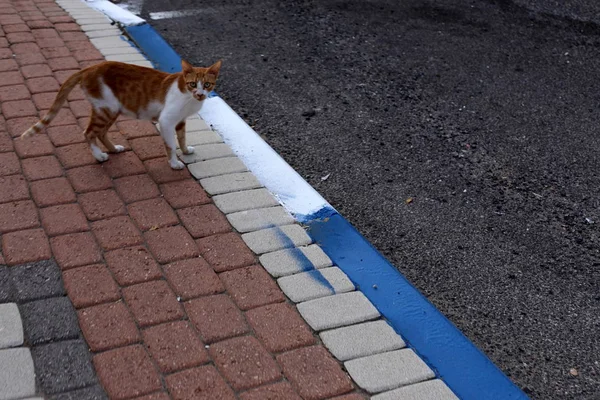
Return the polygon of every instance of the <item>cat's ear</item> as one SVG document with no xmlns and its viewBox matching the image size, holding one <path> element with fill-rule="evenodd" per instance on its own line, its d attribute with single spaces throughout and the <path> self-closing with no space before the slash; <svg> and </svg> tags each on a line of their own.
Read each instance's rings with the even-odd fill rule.
<svg viewBox="0 0 600 400">
<path fill-rule="evenodd" d="M 187 74 L 195 72 L 194 71 L 193 66 L 186 61 L 182 59 L 181 62 L 182 71 Z"/>
<path fill-rule="evenodd" d="M 207 69 L 207 74 L 211 74 L 216 76 L 214 77 L 218 76 L 221 67 L 222 61 L 223 60 L 219 60 Z"/>
</svg>

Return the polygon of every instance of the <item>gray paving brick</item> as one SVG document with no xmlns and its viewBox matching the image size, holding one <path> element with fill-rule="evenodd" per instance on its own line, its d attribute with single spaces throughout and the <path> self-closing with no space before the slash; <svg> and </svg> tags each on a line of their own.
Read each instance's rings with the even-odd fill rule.
<svg viewBox="0 0 600 400">
<path fill-rule="evenodd" d="M 300 225 L 294 224 L 265 229 L 258 231 L 242 234 L 242 238 L 248 247 L 256 254 L 261 254 L 276 251 L 285 248 L 304 246 L 310 244 L 312 240 Z"/>
<path fill-rule="evenodd" d="M 203 120 L 199 118 L 188 118 L 186 121 L 186 132 L 211 130 L 210 126 Z"/>
<path fill-rule="evenodd" d="M 69 340 L 32 347 L 32 355 L 39 384 L 43 392 L 49 395 L 56 394 L 86 387 L 97 383 L 93 368 L 91 363 L 89 351 L 86 343 L 82 340 Z"/>
<path fill-rule="evenodd" d="M 279 203 L 267 189 L 263 188 L 255 189 L 218 195 L 213 197 L 215 204 L 220 210 L 226 214 L 252 209 L 264 208 L 279 205 Z"/>
<path fill-rule="evenodd" d="M 244 172 L 248 170 L 239 158 L 235 157 L 231 157 L 227 158 L 223 158 L 205 161 L 187 165 L 191 174 L 197 179 L 201 179 L 210 177 L 238 172 Z"/>
<path fill-rule="evenodd" d="M 222 143 L 217 143 L 213 144 L 198 145 L 194 146 L 195 150 L 193 154 L 187 155 L 181 154 L 181 151 L 177 151 L 180 158 L 184 163 L 189 164 L 201 161 L 234 156 L 234 154 L 230 147 L 226 144 Z"/>
<path fill-rule="evenodd" d="M 100 31 L 109 30 L 113 30 L 115 29 L 115 25 L 113 25 L 108 21 L 102 23 L 102 22 L 94 20 L 90 21 L 92 23 L 85 23 L 86 21 L 84 18 L 83 21 L 79 20 L 77 20 L 77 22 L 80 26 L 81 30 L 85 32 Z"/>
<path fill-rule="evenodd" d="M 217 195 L 227 193 L 259 188 L 263 186 L 251 172 L 243 172 L 241 173 L 237 173 L 202 179 L 201 178 L 200 183 L 209 195 Z"/>
<path fill-rule="evenodd" d="M 263 208 L 243 211 L 226 215 L 227 218 L 233 227 L 239 232 L 244 233 L 277 226 L 293 224 L 295 221 L 293 217 L 281 206 L 277 206 L 275 207 Z"/>
<path fill-rule="evenodd" d="M 361 291 L 357 291 L 320 298 L 297 304 L 297 308 L 300 313 L 308 324 L 316 331 L 320 331 L 358 323 L 378 318 L 381 315 Z"/>
<path fill-rule="evenodd" d="M 339 293 L 349 292 L 355 290 L 354 286 L 347 276 L 337 267 L 331 267 L 318 270 L 313 270 L 279 278 L 277 282 L 282 290 L 293 302 L 297 303 Z"/>
<path fill-rule="evenodd" d="M 404 349 L 382 353 L 348 361 L 343 364 L 354 381 L 363 389 L 370 393 L 377 393 L 397 388 L 401 386 L 412 384 L 434 378 L 436 374 L 410 349 Z"/>
<path fill-rule="evenodd" d="M 8 267 L 0 265 L 0 303 L 8 302 L 12 300 L 11 292 L 10 277 L 10 271 Z"/>
<path fill-rule="evenodd" d="M 343 361 L 389 351 L 401 349 L 405 347 L 405 343 L 402 339 L 385 320 L 379 320 L 326 331 L 320 333 L 320 337 L 325 345 L 338 360 Z"/>
<path fill-rule="evenodd" d="M 134 47 L 130 45 L 126 47 L 117 47 L 113 48 L 109 47 L 101 48 L 97 49 L 105 56 L 119 54 L 136 54 L 140 52 Z"/>
<path fill-rule="evenodd" d="M 11 349 L 0 350 L 0 400 L 17 399 L 35 395 L 35 379 L 34 366 L 29 348 L 20 347 Z"/>
<path fill-rule="evenodd" d="M 90 387 L 73 391 L 66 393 L 61 394 L 50 397 L 50 400 L 108 400 L 108 397 L 105 392 L 100 385 L 95 385 Z"/>
<path fill-rule="evenodd" d="M 371 400 L 460 400 L 447 386 L 444 382 L 438 379 L 436 379 L 406 386 L 371 397 Z"/>
<path fill-rule="evenodd" d="M 23 344 L 24 339 L 23 332 L 23 326 L 18 307 L 16 303 L 8 303 L 4 304 L 0 304 L 0 349 L 19 346 Z"/>
<path fill-rule="evenodd" d="M 54 296 L 60 296 L 65 294 L 60 268 L 54 261 L 50 260 L 43 261 L 16 266 L 10 268 L 11 276 L 13 301 L 18 302 L 29 301 Z"/>
<path fill-rule="evenodd" d="M 30 302 L 20 305 L 25 333 L 28 343 L 35 345 L 53 341 L 68 339 L 74 339 L 78 337 L 80 332 L 78 322 L 75 311 L 70 301 L 67 297 L 56 297 Z"/>
<path fill-rule="evenodd" d="M 186 144 L 191 146 L 198 145 L 214 143 L 222 143 L 223 141 L 221 137 L 216 132 L 212 131 L 186 131 Z"/>
<path fill-rule="evenodd" d="M 332 261 L 322 250 L 318 245 L 314 244 L 309 246 L 285 249 L 269 253 L 264 254 L 260 256 L 260 261 L 264 268 L 275 278 L 289 275 L 314 269 L 318 269 L 328 267 L 332 265 Z"/>
<path fill-rule="evenodd" d="M 91 38 L 114 37 L 112 36 L 120 35 L 120 31 L 116 29 L 109 29 L 105 30 L 97 30 L 85 32 L 88 37 Z"/>
<path fill-rule="evenodd" d="M 145 56 L 139 53 L 135 54 L 136 53 L 128 53 L 126 54 L 121 54 L 109 55 L 105 57 L 107 61 L 127 62 L 138 61 L 143 61 L 147 60 Z"/>
<path fill-rule="evenodd" d="M 126 47 L 131 47 L 131 43 L 118 37 L 107 37 L 105 38 L 95 38 L 90 40 L 96 47 L 101 48 L 105 48 Z"/>
</svg>

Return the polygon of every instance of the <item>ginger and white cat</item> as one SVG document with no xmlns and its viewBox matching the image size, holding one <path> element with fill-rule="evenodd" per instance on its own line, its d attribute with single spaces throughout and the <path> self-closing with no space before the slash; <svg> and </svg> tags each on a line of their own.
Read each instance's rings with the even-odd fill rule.
<svg viewBox="0 0 600 400">
<path fill-rule="evenodd" d="M 102 143 L 109 152 L 120 152 L 124 150 L 123 146 L 113 144 L 107 136 L 109 128 L 121 114 L 139 119 L 159 122 L 161 136 L 164 140 L 169 164 L 174 169 L 182 169 L 185 165 L 176 158 L 176 137 L 183 154 L 192 154 L 195 148 L 186 146 L 185 133 L 185 119 L 198 112 L 209 93 L 214 90 L 221 65 L 220 60 L 208 68 L 197 68 L 182 60 L 182 72 L 171 74 L 140 66 L 117 62 L 104 62 L 81 70 L 67 79 L 61 87 L 47 115 L 20 136 L 25 137 L 41 132 L 53 119 L 57 115 L 72 89 L 79 84 L 92 106 L 92 111 L 88 125 L 84 132 L 94 157 L 101 162 L 108 160 L 108 154 L 101 150 L 98 141 Z"/>
</svg>

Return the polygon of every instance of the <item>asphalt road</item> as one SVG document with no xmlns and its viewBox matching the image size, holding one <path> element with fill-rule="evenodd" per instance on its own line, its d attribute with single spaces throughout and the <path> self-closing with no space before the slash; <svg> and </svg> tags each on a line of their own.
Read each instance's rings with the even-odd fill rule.
<svg viewBox="0 0 600 400">
<path fill-rule="evenodd" d="M 534 399 L 600 399 L 600 124 L 600 5 L 596 0 L 567 2 L 519 0 L 302 1 L 182 1 L 137 0 L 140 13 L 190 62 L 206 66 L 218 58 L 225 60 L 217 91 L 304 177 L 515 382 Z M 191 16 L 161 19 L 160 11 L 195 10 Z"/>
</svg>

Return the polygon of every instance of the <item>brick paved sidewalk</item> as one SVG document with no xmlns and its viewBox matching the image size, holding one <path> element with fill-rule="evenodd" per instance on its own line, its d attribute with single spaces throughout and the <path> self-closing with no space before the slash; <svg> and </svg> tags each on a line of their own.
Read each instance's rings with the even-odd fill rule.
<svg viewBox="0 0 600 400">
<path fill-rule="evenodd" d="M 18 265 L 35 268 L 40 260 L 54 260 L 60 268 L 68 297 L 76 310 L 78 321 L 100 383 L 110 399 L 323 399 L 342 395 L 345 400 L 365 398 L 311 330 L 244 242 L 188 170 L 172 171 L 166 161 L 162 141 L 151 123 L 122 119 L 110 130 L 113 141 L 126 147 L 127 151 L 111 155 L 109 161 L 99 165 L 91 154 L 82 133 L 90 109 L 79 88 L 71 93 L 67 104 L 45 132 L 27 141 L 17 137 L 48 110 L 60 85 L 70 74 L 104 59 L 75 22 L 53 0 L 0 1 L 0 231 L 2 246 L 0 257 L 0 283 Z M 47 360 L 43 365 L 33 357 L 38 378 L 38 394 L 49 394 L 44 382 L 39 380 L 41 369 L 65 367 Z M 66 398 L 100 398 L 97 390 L 88 390 Z M 79 389 L 94 383 L 89 379 L 67 389 Z M 78 329 L 70 337 L 78 338 Z"/>
</svg>

